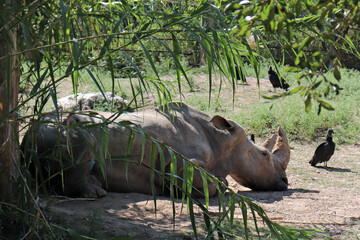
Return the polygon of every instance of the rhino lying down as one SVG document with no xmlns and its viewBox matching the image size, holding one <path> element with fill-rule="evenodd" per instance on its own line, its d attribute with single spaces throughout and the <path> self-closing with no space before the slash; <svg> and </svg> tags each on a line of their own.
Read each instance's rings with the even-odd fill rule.
<svg viewBox="0 0 360 240">
<path fill-rule="evenodd" d="M 61 115 L 62 121 L 56 126 L 56 114 L 51 114 L 44 117 L 42 124 L 29 130 L 23 143 L 28 145 L 27 150 L 31 146 L 36 146 L 36 151 L 42 165 L 41 173 L 44 178 L 59 172 L 61 159 L 61 163 L 65 168 L 63 186 L 58 173 L 58 180 L 54 177 L 50 182 L 52 189 L 64 195 L 73 196 L 102 197 L 106 195 L 106 191 L 121 192 L 134 192 L 151 194 L 150 173 L 149 168 L 132 163 L 126 166 L 125 161 L 113 160 L 117 157 L 126 155 L 129 141 L 130 131 L 128 127 L 120 126 L 119 122 L 136 124 L 145 133 L 160 142 L 165 144 L 216 176 L 223 180 L 228 174 L 240 184 L 255 190 L 287 190 L 288 184 L 285 171 L 290 157 L 290 150 L 286 136 L 280 126 L 274 135 L 261 146 L 257 146 L 247 139 L 244 129 L 236 123 L 220 116 L 211 117 L 202 112 L 183 103 L 171 103 L 165 108 L 161 107 L 136 113 L 124 113 L 107 125 L 109 134 L 107 151 L 103 151 L 102 144 L 106 131 L 97 124 L 110 117 L 111 113 L 102 113 L 96 116 L 91 116 L 80 114 Z M 135 133 L 131 151 L 131 161 L 140 161 L 143 148 L 143 136 L 139 133 Z M 150 154 L 151 142 L 146 140 L 143 163 L 150 167 Z M 203 185 L 201 175 L 195 170 L 193 186 L 202 191 Z M 161 177 L 155 177 L 154 181 L 157 194 L 164 194 Z M 170 172 L 171 155 L 164 149 L 165 171 Z M 106 181 L 99 165 L 101 161 L 90 161 L 99 158 L 101 151 L 103 159 L 113 159 L 105 161 L 105 170 Z M 183 160 L 177 159 L 177 173 L 182 177 L 183 167 Z M 209 196 L 216 195 L 216 187 L 209 182 Z M 155 167 L 160 170 L 160 156 L 157 151 Z M 25 154 L 25 159 L 29 162 L 32 154 Z M 35 138 L 29 138 L 33 129 L 35 134 Z M 70 163 L 82 163 L 70 168 Z M 78 128 L 86 121 L 86 128 Z M 27 141 L 31 139 L 36 141 Z"/>
</svg>

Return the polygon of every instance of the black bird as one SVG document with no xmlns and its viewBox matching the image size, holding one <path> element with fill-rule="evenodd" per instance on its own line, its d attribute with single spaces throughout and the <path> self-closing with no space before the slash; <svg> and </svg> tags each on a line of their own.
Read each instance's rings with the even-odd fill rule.
<svg viewBox="0 0 360 240">
<path fill-rule="evenodd" d="M 326 141 L 325 141 L 319 145 L 315 151 L 314 155 L 310 161 L 308 162 L 312 165 L 310 166 L 314 166 L 318 163 L 320 163 L 324 162 L 325 167 L 327 167 L 327 163 L 333 154 L 335 149 L 335 144 L 332 139 L 333 130 L 330 127 L 327 131 L 327 134 Z"/>
<path fill-rule="evenodd" d="M 241 80 L 243 83 L 247 83 L 245 75 L 241 67 L 239 66 L 235 63 L 234 66 L 235 64 L 235 68 L 236 78 L 237 80 Z"/>
<path fill-rule="evenodd" d="M 254 134 L 251 134 L 250 138 L 251 137 L 250 141 L 251 140 L 254 144 L 255 142 L 255 138 Z"/>
<path fill-rule="evenodd" d="M 282 77 L 281 79 L 281 83 L 278 76 L 276 72 L 272 70 L 272 68 L 273 67 L 269 66 L 268 75 L 269 73 L 269 79 L 275 91 L 275 88 L 281 88 L 286 90 L 287 91 L 290 86 Z"/>
<path fill-rule="evenodd" d="M 337 84 L 335 83 L 336 84 L 331 83 L 332 86 L 334 91 L 335 91 L 336 95 L 337 95 L 341 92 L 339 91 L 344 89 L 342 88 Z"/>
</svg>

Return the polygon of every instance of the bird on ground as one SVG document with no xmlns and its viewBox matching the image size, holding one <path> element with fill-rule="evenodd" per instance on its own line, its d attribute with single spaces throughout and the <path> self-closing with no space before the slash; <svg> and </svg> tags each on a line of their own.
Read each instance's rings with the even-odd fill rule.
<svg viewBox="0 0 360 240">
<path fill-rule="evenodd" d="M 338 95 L 339 94 L 341 90 L 343 90 L 343 88 L 341 88 L 338 84 L 334 83 L 336 84 L 331 83 L 332 86 L 334 91 L 335 91 L 336 95 Z"/>
<path fill-rule="evenodd" d="M 273 70 L 271 66 L 269 66 L 268 75 L 269 73 L 269 79 L 271 83 L 274 88 L 274 92 L 275 90 L 275 88 L 281 88 L 287 91 L 290 86 L 283 78 L 281 78 L 281 82 L 276 72 L 274 71 Z"/>
<path fill-rule="evenodd" d="M 333 154 L 335 149 L 335 144 L 332 139 L 333 130 L 330 127 L 327 131 L 327 134 L 326 141 L 322 142 L 317 148 L 312 158 L 309 162 L 311 165 L 312 166 L 316 166 L 316 164 L 324 162 L 324 166 L 327 167 L 327 163 Z"/>
<path fill-rule="evenodd" d="M 255 142 L 255 138 L 254 134 L 251 134 L 250 139 L 254 144 Z"/>
<path fill-rule="evenodd" d="M 241 82 L 246 83 L 247 83 L 245 75 L 240 65 L 239 67 L 235 62 L 234 66 L 235 64 L 235 68 L 236 78 L 237 80 L 241 80 Z"/>
</svg>

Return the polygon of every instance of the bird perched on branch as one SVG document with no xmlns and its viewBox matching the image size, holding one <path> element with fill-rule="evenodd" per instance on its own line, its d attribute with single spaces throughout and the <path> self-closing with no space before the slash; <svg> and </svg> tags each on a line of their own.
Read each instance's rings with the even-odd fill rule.
<svg viewBox="0 0 360 240">
<path fill-rule="evenodd" d="M 275 91 L 275 88 L 281 88 L 287 91 L 290 86 L 282 77 L 280 82 L 280 80 L 276 72 L 274 71 L 273 70 L 271 66 L 269 66 L 268 75 L 269 73 L 269 79 Z"/>
<path fill-rule="evenodd" d="M 327 131 L 327 134 L 326 141 L 322 142 L 317 148 L 312 158 L 309 162 L 312 165 L 310 166 L 314 166 L 318 163 L 320 163 L 324 162 L 325 167 L 327 167 L 327 163 L 333 154 L 335 149 L 335 144 L 332 139 L 333 130 L 330 127 Z"/>
</svg>

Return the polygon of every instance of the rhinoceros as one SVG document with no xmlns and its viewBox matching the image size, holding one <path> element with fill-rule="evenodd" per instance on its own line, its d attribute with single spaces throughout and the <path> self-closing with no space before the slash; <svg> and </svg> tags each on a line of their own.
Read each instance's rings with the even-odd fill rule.
<svg viewBox="0 0 360 240">
<path fill-rule="evenodd" d="M 218 115 L 211 117 L 201 111 L 180 102 L 174 102 L 152 109 L 118 115 L 108 113 L 75 113 L 58 115 L 54 113 L 43 117 L 41 123 L 32 127 L 26 134 L 22 146 L 36 151 L 24 151 L 25 159 L 31 162 L 39 160 L 41 164 L 41 169 L 37 169 L 38 175 L 44 179 L 51 178 L 48 182 L 54 190 L 64 195 L 73 196 L 102 197 L 106 195 L 106 191 L 119 192 L 135 192 L 147 194 L 154 193 L 150 183 L 153 178 L 156 194 L 168 194 L 161 177 L 151 178 L 149 167 L 153 158 L 153 167 L 160 170 L 162 165 L 165 172 L 169 173 L 173 155 L 164 149 L 159 151 L 156 146 L 154 154 L 150 154 L 150 148 L 155 149 L 151 143 L 156 140 L 159 146 L 169 146 L 171 150 L 194 163 L 220 179 L 224 179 L 229 175 L 240 184 L 253 190 L 275 190 L 282 191 L 287 190 L 288 183 L 285 171 L 290 158 L 290 150 L 285 132 L 279 126 L 273 136 L 260 146 L 253 144 L 246 136 L 244 129 L 233 121 Z M 193 186 L 203 194 L 203 183 L 202 178 L 198 171 L 194 171 Z M 210 197 L 216 195 L 217 190 L 214 184 L 208 181 L 208 192 Z M 183 160 L 177 159 L 177 173 L 180 177 L 184 169 Z M 193 191 L 195 197 L 197 191 Z"/>
</svg>

